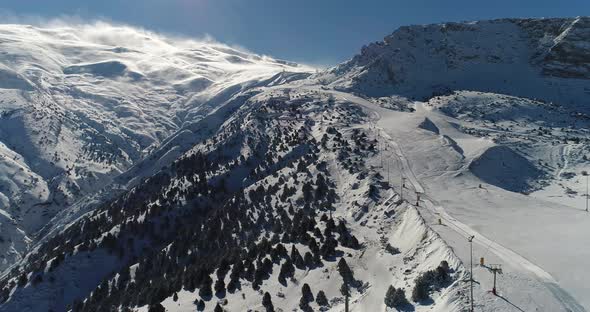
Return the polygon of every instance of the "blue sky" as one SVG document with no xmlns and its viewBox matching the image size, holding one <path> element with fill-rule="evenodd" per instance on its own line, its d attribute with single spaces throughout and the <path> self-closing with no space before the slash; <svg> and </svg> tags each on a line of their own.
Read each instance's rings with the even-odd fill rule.
<svg viewBox="0 0 590 312">
<path fill-rule="evenodd" d="M 1 0 L 0 8 L 9 13 L 21 16 L 38 16 L 49 18 L 64 16 L 75 16 L 91 19 L 104 19 L 143 27 L 155 31 L 197 37 L 209 34 L 219 41 L 244 47 L 256 53 L 271 55 L 275 57 L 317 65 L 332 65 L 352 57 L 364 44 L 379 40 L 402 25 L 497 18 L 502 17 L 545 17 L 590 15 L 590 0 L 412 0 L 366 0 L 360 1 L 334 0 L 95 0 Z"/>
</svg>

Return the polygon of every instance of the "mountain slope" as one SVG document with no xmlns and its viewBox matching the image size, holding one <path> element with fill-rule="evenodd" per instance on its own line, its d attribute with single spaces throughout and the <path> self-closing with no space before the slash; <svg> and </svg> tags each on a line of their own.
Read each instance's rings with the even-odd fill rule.
<svg viewBox="0 0 590 312">
<path fill-rule="evenodd" d="M 0 208 L 16 225 L 16 230 L 2 227 L 3 251 L 7 251 L 0 267 L 4 268 L 25 251 L 28 240 L 55 215 L 85 196 L 110 183 L 112 179 L 139 161 L 173 134 L 205 117 L 233 95 L 285 71 L 306 71 L 296 65 L 240 51 L 218 43 L 170 38 L 128 27 L 98 23 L 94 25 L 66 26 L 47 28 L 18 25 L 0 25 L 0 155 L 7 170 L 0 170 Z"/>
<path fill-rule="evenodd" d="M 506 19 L 461 23 L 450 23 L 401 27 L 382 41 L 365 46 L 360 53 L 350 60 L 321 75 L 321 82 L 342 89 L 359 92 L 372 96 L 402 95 L 416 99 L 423 99 L 454 90 L 471 90 L 506 94 L 568 104 L 585 106 L 582 100 L 590 93 L 589 51 L 586 41 L 590 32 L 590 17 L 539 19 Z"/>
<path fill-rule="evenodd" d="M 586 179 L 581 173 L 589 170 L 590 110 L 586 102 L 590 81 L 587 75 L 587 62 L 590 58 L 587 48 L 589 17 L 566 19 L 512 19 L 402 27 L 382 42 L 369 45 L 351 60 L 315 77 L 319 84 L 361 96 L 365 104 L 391 109 L 382 113 L 383 120 L 379 125 L 398 147 L 394 159 L 401 157 L 412 160 L 400 168 L 406 177 L 414 177 L 410 188 L 424 199 L 423 213 L 434 222 L 440 220 L 450 228 L 435 229 L 456 251 L 463 262 L 471 259 L 464 242 L 471 235 L 475 235 L 475 258 L 483 256 L 503 265 L 508 277 L 500 297 L 476 295 L 486 309 L 493 309 L 501 297 L 506 303 L 525 310 L 548 305 L 542 297 L 518 299 L 520 290 L 524 287 L 557 299 L 558 304 L 546 310 L 585 311 L 588 307 L 588 288 L 584 282 L 589 277 L 578 263 L 590 255 L 580 247 L 588 233 L 584 204 Z M 480 266 L 477 281 L 487 285 L 488 270 Z"/>
<path fill-rule="evenodd" d="M 344 280 L 350 287 L 352 305 L 369 309 L 380 307 L 387 287 L 396 279 L 395 286 L 406 288 L 409 298 L 414 277 L 438 267 L 443 260 L 450 267 L 440 272 L 440 276 L 427 291 L 425 302 L 433 300 L 443 306 L 462 306 L 466 300 L 459 292 L 464 286 L 464 269 L 447 245 L 424 224 L 415 208 L 406 206 L 371 166 L 367 166 L 361 159 L 376 157 L 375 143 L 368 142 L 367 116 L 361 108 L 348 102 L 332 101 L 329 95 L 312 90 L 291 91 L 291 86 L 258 89 L 225 119 L 224 123 L 210 138 L 202 140 L 173 163 L 116 198 L 106 202 L 75 222 L 30 253 L 20 267 L 14 269 L 4 278 L 2 311 L 14 310 L 37 311 L 46 307 L 61 311 L 67 306 L 84 311 L 101 311 L 113 306 L 146 308 L 161 301 L 172 310 L 195 310 L 197 298 L 204 301 L 209 312 L 220 299 L 229 310 L 239 310 L 244 306 L 260 308 L 263 292 L 271 292 L 274 304 L 282 309 L 328 307 L 323 303 L 300 304 L 297 293 L 304 283 L 312 285 L 314 293 L 322 289 L 330 300 L 327 304 L 333 309 L 342 309 L 343 302 L 338 290 Z M 375 277 L 377 271 L 390 272 L 399 278 Z M 343 273 L 342 261 L 350 263 L 351 273 Z M 212 280 L 216 280 L 215 292 L 211 292 Z M 402 276 L 413 278 L 402 283 Z M 416 309 L 431 309 L 428 305 Z"/>
</svg>

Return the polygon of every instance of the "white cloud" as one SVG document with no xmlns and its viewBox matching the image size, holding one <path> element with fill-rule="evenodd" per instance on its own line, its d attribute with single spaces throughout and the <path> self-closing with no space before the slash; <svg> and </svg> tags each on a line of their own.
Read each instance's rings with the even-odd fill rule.
<svg viewBox="0 0 590 312">
<path fill-rule="evenodd" d="M 117 46 L 122 46 L 130 48 L 144 48 L 147 46 L 153 49 L 166 46 L 166 50 L 171 47 L 179 47 L 201 43 L 214 44 L 221 44 L 208 34 L 198 38 L 190 38 L 182 35 L 150 31 L 142 27 L 136 26 L 114 21 L 104 17 L 94 18 L 86 18 L 76 15 L 64 15 L 56 17 L 44 17 L 37 15 L 22 15 L 6 10 L 0 9 L 0 19 L 3 24 L 14 24 L 29 25 L 44 29 L 59 29 L 68 33 L 83 41 L 90 43 Z M 246 51 L 243 47 L 232 47 L 239 50 Z"/>
</svg>

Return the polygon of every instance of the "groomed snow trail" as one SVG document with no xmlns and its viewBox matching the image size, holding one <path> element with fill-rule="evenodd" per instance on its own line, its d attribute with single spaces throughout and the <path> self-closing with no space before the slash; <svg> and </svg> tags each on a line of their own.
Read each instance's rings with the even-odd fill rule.
<svg viewBox="0 0 590 312">
<path fill-rule="evenodd" d="M 510 249 L 490 239 L 448 214 L 444 207 L 435 200 L 429 197 L 411 169 L 411 165 L 403 153 L 401 148 L 391 137 L 383 127 L 380 127 L 380 136 L 384 137 L 394 149 L 394 155 L 402 165 L 402 173 L 409 181 L 416 193 L 421 193 L 421 201 L 430 212 L 437 215 L 451 226 L 460 235 L 466 237 L 475 236 L 474 242 L 484 248 L 488 249 L 504 261 L 532 274 L 540 282 L 548 288 L 548 289 L 562 305 L 565 311 L 580 312 L 586 312 L 585 308 L 578 303 L 571 295 L 560 287 L 555 279 L 547 272 L 521 255 Z M 347 93 L 332 90 L 328 91 L 342 100 L 360 105 L 369 111 L 373 116 L 373 122 L 377 125 L 383 116 L 392 113 L 385 109 L 380 107 L 364 99 Z M 426 111 L 422 110 L 421 113 L 426 114 Z"/>
</svg>

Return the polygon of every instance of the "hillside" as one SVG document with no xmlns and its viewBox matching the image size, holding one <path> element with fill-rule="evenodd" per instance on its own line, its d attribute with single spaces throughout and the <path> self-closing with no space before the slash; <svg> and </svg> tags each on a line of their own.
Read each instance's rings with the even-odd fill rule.
<svg viewBox="0 0 590 312">
<path fill-rule="evenodd" d="M 67 305 L 85 311 L 102 310 L 111 305 L 128 307 L 153 305 L 161 301 L 171 309 L 195 310 L 195 299 L 203 299 L 207 310 L 212 309 L 218 300 L 226 299 L 228 310 L 239 310 L 244 303 L 253 308 L 260 307 L 263 293 L 270 292 L 277 307 L 288 309 L 299 306 L 299 296 L 289 295 L 300 290 L 304 284 L 313 285 L 314 295 L 322 289 L 330 301 L 323 307 L 342 308 L 343 302 L 338 289 L 345 280 L 350 286 L 352 304 L 369 308 L 381 306 L 385 291 L 391 282 L 390 278 L 375 277 L 376 269 L 400 277 L 394 286 L 408 289 L 408 298 L 414 277 L 427 270 L 436 269 L 443 260 L 449 266 L 425 301 L 434 299 L 442 306 L 462 306 L 466 298 L 459 293 L 465 272 L 462 266 L 445 243 L 424 224 L 415 208 L 406 206 L 374 169 L 360 160 L 376 157 L 375 143 L 366 142 L 371 133 L 365 126 L 369 120 L 361 108 L 346 102 L 332 102 L 330 95 L 312 91 L 295 91 L 280 87 L 257 93 L 244 102 L 212 137 L 197 144 L 170 165 L 117 198 L 103 204 L 29 254 L 23 268 L 25 275 L 15 276 L 15 269 L 8 275 L 20 280 L 16 291 L 6 296 L 0 310 L 20 309 L 34 311 L 46 306 L 62 311 Z M 351 275 L 342 273 L 342 261 L 350 265 Z M 224 289 L 210 293 L 213 281 Z M 80 301 L 94 290 L 84 305 Z M 320 308 L 319 304 L 311 302 L 309 307 Z M 165 299 L 176 294 L 177 300 Z"/>
<path fill-rule="evenodd" d="M 99 24 L 74 27 L 43 28 L 20 25 L 0 25 L 0 158 L 0 208 L 5 225 L 0 230 L 2 258 L 0 268 L 5 268 L 19 258 L 41 229 L 55 216 L 82 198 L 109 184 L 114 178 L 141 160 L 173 135 L 196 124 L 239 92 L 272 78 L 283 71 L 305 71 L 301 67 L 234 49 L 217 43 L 168 38 L 134 28 Z"/>
</svg>

